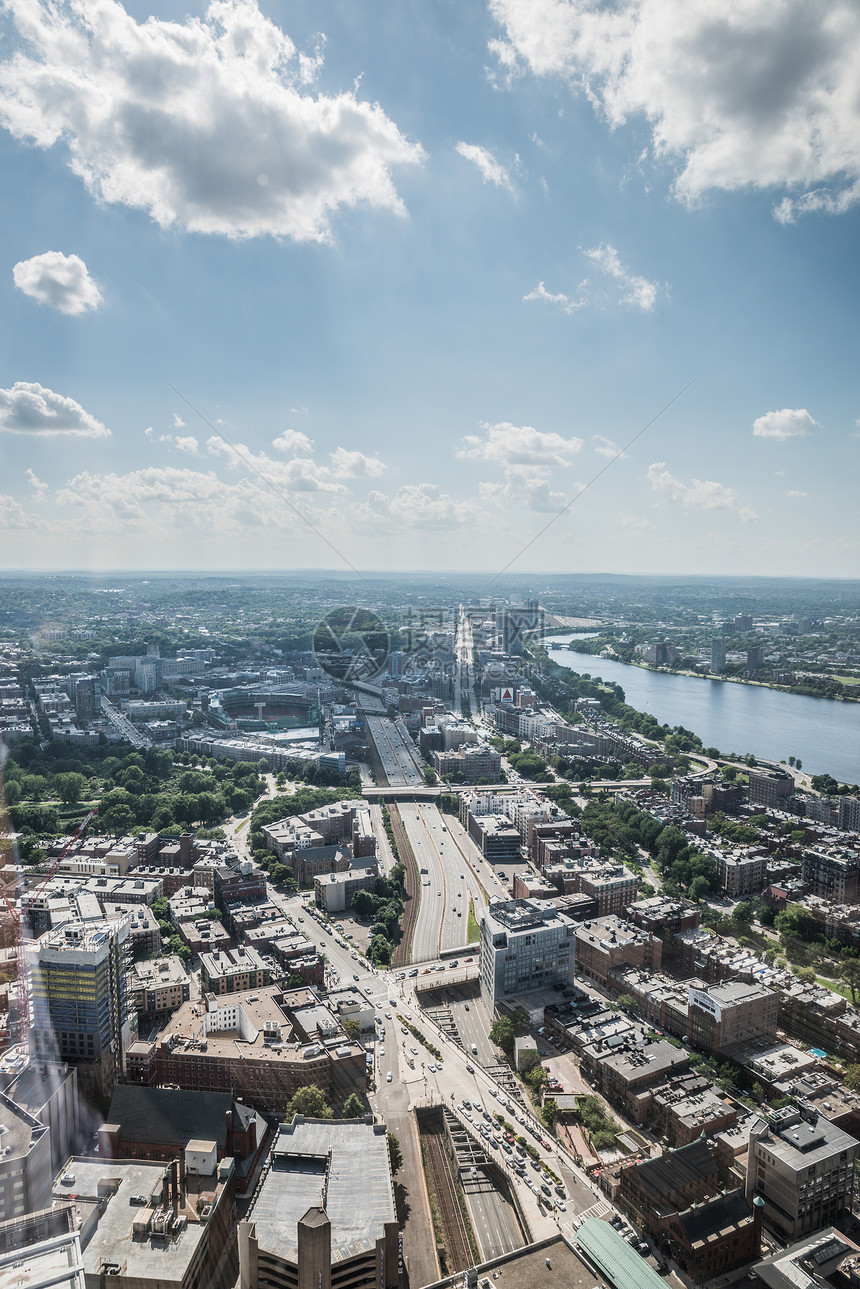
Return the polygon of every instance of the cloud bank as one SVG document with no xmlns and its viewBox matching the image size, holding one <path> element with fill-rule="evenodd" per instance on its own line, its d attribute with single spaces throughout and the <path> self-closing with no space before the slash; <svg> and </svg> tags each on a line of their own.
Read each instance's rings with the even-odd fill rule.
<svg viewBox="0 0 860 1289">
<path fill-rule="evenodd" d="M 74 400 L 63 396 L 37 383 L 16 382 L 12 387 L 0 390 L 0 431 L 17 434 L 47 437 L 66 436 L 70 437 L 103 438 L 110 436 L 111 431 Z"/>
<path fill-rule="evenodd" d="M 290 37 L 260 12 L 255 0 L 213 0 L 203 17 L 177 22 L 150 18 L 138 24 L 116 0 L 82 0 L 59 8 L 40 0 L 10 0 L 7 8 L 26 46 L 0 65 L 0 122 L 16 139 L 44 149 L 61 144 L 68 152 L 69 166 L 98 200 L 144 210 L 160 225 L 241 239 L 269 235 L 303 241 L 330 241 L 330 219 L 337 209 L 361 204 L 402 214 L 403 208 L 390 174 L 393 167 L 416 164 L 424 154 L 419 144 L 408 141 L 379 105 L 359 100 L 353 90 L 332 96 L 307 92 L 321 60 L 299 54 Z"/>
<path fill-rule="evenodd" d="M 860 200 L 860 98 L 855 91 L 860 60 L 860 10 L 854 0 L 832 0 L 819 6 L 803 0 L 618 0 L 597 4 L 590 0 L 489 0 L 489 9 L 504 33 L 490 44 L 508 78 L 528 70 L 538 76 L 559 76 L 584 95 L 612 129 L 642 117 L 648 122 L 652 154 L 673 166 L 675 196 L 692 204 L 710 190 L 789 190 L 773 212 L 784 223 L 810 211 L 839 214 Z"/>
</svg>

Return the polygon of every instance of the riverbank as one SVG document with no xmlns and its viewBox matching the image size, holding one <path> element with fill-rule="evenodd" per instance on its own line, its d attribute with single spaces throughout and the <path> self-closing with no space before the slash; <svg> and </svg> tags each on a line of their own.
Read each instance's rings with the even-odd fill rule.
<svg viewBox="0 0 860 1289">
<path fill-rule="evenodd" d="M 611 661 L 621 666 L 632 667 L 662 675 L 685 676 L 701 680 L 765 688 L 778 692 L 830 702 L 860 703 L 860 689 L 856 696 L 851 694 L 829 695 L 816 693 L 814 689 L 798 685 L 784 685 L 771 681 L 757 680 L 752 678 L 694 671 L 686 669 L 659 667 L 637 659 L 626 660 L 616 657 L 612 659 L 605 659 L 585 648 L 576 648 L 574 642 L 564 646 L 566 652 L 573 652 L 594 658 L 599 662 Z M 833 683 L 855 685 L 860 686 L 860 680 L 833 678 Z M 547 646 L 548 654 L 556 661 L 555 650 Z"/>
<path fill-rule="evenodd" d="M 652 716 L 657 723 L 696 732 L 705 748 L 719 748 L 724 757 L 752 755 L 779 765 L 791 756 L 800 761 L 805 774 L 828 774 L 847 785 L 860 784 L 860 705 L 854 702 L 821 703 L 806 695 L 794 694 L 760 683 L 728 683 L 694 673 L 684 674 L 606 659 L 565 648 L 546 649 L 546 657 L 558 668 L 601 678 L 605 684 L 615 685 L 629 707 Z M 578 638 L 571 632 L 553 642 L 561 645 Z"/>
</svg>

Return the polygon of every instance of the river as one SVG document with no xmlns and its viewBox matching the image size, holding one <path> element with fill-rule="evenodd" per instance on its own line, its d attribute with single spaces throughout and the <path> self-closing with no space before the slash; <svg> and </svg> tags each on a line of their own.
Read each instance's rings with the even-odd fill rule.
<svg viewBox="0 0 860 1289">
<path fill-rule="evenodd" d="M 778 761 L 795 755 L 809 774 L 828 773 L 848 784 L 860 783 L 860 705 L 797 695 L 757 686 L 654 671 L 553 647 L 548 654 L 554 661 L 573 670 L 620 684 L 631 707 L 651 714 L 662 724 L 681 725 L 699 735 L 704 745 Z M 547 644 L 565 644 L 585 633 L 574 633 L 552 637 Z"/>
</svg>

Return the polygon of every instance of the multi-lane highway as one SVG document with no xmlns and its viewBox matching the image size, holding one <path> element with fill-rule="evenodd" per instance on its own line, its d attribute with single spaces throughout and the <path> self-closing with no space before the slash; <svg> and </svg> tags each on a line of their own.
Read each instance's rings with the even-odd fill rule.
<svg viewBox="0 0 860 1289">
<path fill-rule="evenodd" d="M 383 774 L 389 785 L 406 787 L 424 785 L 423 770 L 420 755 L 401 719 L 391 720 L 387 716 L 369 715 L 365 718 L 368 733 L 375 747 Z"/>
<path fill-rule="evenodd" d="M 455 949 L 468 943 L 469 898 L 474 900 L 476 908 L 481 908 L 481 897 L 478 882 L 449 831 L 446 820 L 433 803 L 400 804 L 398 808 L 419 872 L 421 882 L 419 912 L 412 938 L 411 955 L 412 961 L 423 961 L 437 957 L 442 950 Z"/>
</svg>

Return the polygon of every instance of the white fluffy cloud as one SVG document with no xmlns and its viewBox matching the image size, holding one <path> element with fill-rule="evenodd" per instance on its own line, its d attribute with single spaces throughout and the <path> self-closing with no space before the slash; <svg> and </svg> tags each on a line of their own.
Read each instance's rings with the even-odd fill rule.
<svg viewBox="0 0 860 1289">
<path fill-rule="evenodd" d="M 786 409 L 771 411 L 756 419 L 753 424 L 753 436 L 782 440 L 790 438 L 809 435 L 814 429 L 821 428 L 806 409 Z"/>
<path fill-rule="evenodd" d="M 462 157 L 475 165 L 480 172 L 484 183 L 491 183 L 496 187 L 512 188 L 509 172 L 495 157 L 492 152 L 478 145 L 468 144 L 461 141 L 456 146 L 456 150 Z"/>
<path fill-rule="evenodd" d="M 758 517 L 749 506 L 743 506 L 736 491 L 718 482 L 693 478 L 688 484 L 670 474 L 665 462 L 656 462 L 648 467 L 646 477 L 657 494 L 692 510 L 730 509 L 736 511 L 744 522 Z"/>
<path fill-rule="evenodd" d="M 166 443 L 180 451 L 190 455 L 199 455 L 199 441 L 194 435 L 176 435 L 166 434 L 156 435 L 154 429 L 150 425 L 144 432 L 145 436 L 161 443 Z M 173 418 L 174 428 L 185 428 L 185 422 L 174 413 Z"/>
<path fill-rule="evenodd" d="M 277 450 L 286 454 L 294 454 L 301 453 L 308 455 L 313 451 L 314 445 L 308 436 L 292 429 L 287 429 L 272 441 L 272 446 Z"/>
<path fill-rule="evenodd" d="M 57 251 L 49 251 L 16 263 L 13 268 L 13 279 L 19 290 L 43 304 L 48 305 L 66 314 L 75 316 L 97 308 L 102 299 L 98 286 L 90 276 L 85 262 L 75 254 L 69 256 Z"/>
<path fill-rule="evenodd" d="M 643 116 L 650 126 L 653 153 L 676 167 L 675 194 L 693 202 L 710 189 L 785 189 L 790 193 L 774 211 L 785 222 L 809 210 L 839 213 L 860 200 L 860 100 L 856 92 L 856 71 L 860 58 L 860 9 L 854 0 L 833 0 L 821 5 L 801 0 L 624 0 L 596 4 L 591 0 L 489 0 L 489 7 L 505 34 L 490 44 L 508 74 L 558 75 L 583 92 L 612 128 Z"/>
<path fill-rule="evenodd" d="M 274 459 L 263 452 L 257 453 L 244 444 L 231 445 L 217 436 L 211 436 L 207 441 L 207 448 L 212 455 L 222 457 L 233 469 L 240 470 L 249 468 L 279 490 L 344 494 L 349 491 L 342 480 L 376 476 L 384 472 L 386 466 L 377 456 L 371 457 L 360 451 L 339 447 L 329 454 L 331 464 L 327 465 L 316 461 L 309 455 L 292 455 L 289 460 Z M 299 451 L 310 453 L 314 445 L 305 435 L 289 430 L 274 440 L 274 447 L 292 453 Z"/>
<path fill-rule="evenodd" d="M 44 0 L 10 0 L 8 9 L 25 46 L 0 66 L 0 122 L 18 139 L 46 149 L 62 142 L 68 149 L 70 166 L 99 200 L 146 210 L 158 224 L 236 238 L 272 235 L 303 241 L 330 239 L 330 217 L 340 207 L 361 203 L 401 213 L 403 208 L 391 177 L 391 167 L 419 162 L 423 149 L 403 136 L 379 105 L 359 100 L 354 90 L 331 96 L 307 91 L 320 59 L 299 55 L 291 39 L 259 11 L 255 0 L 213 0 L 203 17 L 179 22 L 150 18 L 138 24 L 116 0 L 79 0 L 72 6 L 55 7 Z"/>
<path fill-rule="evenodd" d="M 564 493 L 553 490 L 547 471 L 521 470 L 506 470 L 504 483 L 482 482 L 479 486 L 479 493 L 482 501 L 510 505 L 536 513 L 557 513 L 566 505 L 568 498 Z M 581 484 L 575 484 L 575 490 L 579 490 Z"/>
<path fill-rule="evenodd" d="M 344 478 L 372 477 L 381 475 L 386 469 L 385 464 L 376 456 L 371 457 L 357 450 L 349 450 L 339 446 L 330 456 L 332 473 L 337 477 Z"/>
<path fill-rule="evenodd" d="M 74 400 L 60 395 L 37 383 L 17 382 L 9 389 L 0 389 L 0 431 L 37 436 L 62 436 L 96 438 L 108 437 L 112 432 Z"/>
<path fill-rule="evenodd" d="M 598 276 L 584 279 L 580 282 L 574 295 L 558 292 L 550 292 L 542 281 L 523 297 L 524 302 L 540 301 L 561 307 L 565 313 L 571 314 L 588 305 L 605 308 L 621 305 L 636 308 L 644 312 L 652 312 L 660 291 L 658 284 L 630 271 L 622 262 L 615 247 L 607 242 L 595 247 L 581 252 Z"/>
<path fill-rule="evenodd" d="M 36 516 L 26 512 L 17 500 L 10 495 L 0 494 L 0 531 L 18 531 L 40 527 L 40 521 Z"/>
<path fill-rule="evenodd" d="M 457 453 L 458 458 L 470 458 L 490 461 L 505 467 L 524 466 L 552 467 L 559 468 L 570 464 L 573 456 L 581 450 L 584 441 L 576 436 L 566 439 L 554 432 L 541 432 L 530 426 L 516 426 L 507 422 L 492 424 L 482 422 L 481 427 L 485 432 L 484 437 L 467 435 Z"/>
<path fill-rule="evenodd" d="M 444 527 L 466 521 L 469 508 L 457 502 L 436 485 L 422 483 L 415 485 L 405 485 L 399 488 L 390 500 L 385 499 L 389 514 L 396 520 L 411 527 L 428 528 Z M 379 500 L 382 494 L 372 494 L 373 498 Z"/>
</svg>

